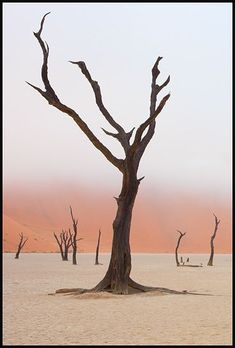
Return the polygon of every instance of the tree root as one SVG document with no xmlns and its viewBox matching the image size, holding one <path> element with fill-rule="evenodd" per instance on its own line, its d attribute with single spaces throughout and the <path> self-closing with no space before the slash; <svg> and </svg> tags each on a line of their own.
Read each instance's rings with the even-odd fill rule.
<svg viewBox="0 0 235 348">
<path fill-rule="evenodd" d="M 106 292 L 118 295 L 122 295 L 124 294 L 128 295 L 141 293 L 146 292 L 154 291 L 166 294 L 171 294 L 184 295 L 188 294 L 193 295 L 198 295 L 211 296 L 211 294 L 199 293 L 194 292 L 190 292 L 186 290 L 180 291 L 170 289 L 161 287 L 155 287 L 145 286 L 137 283 L 130 278 L 129 279 L 128 284 L 128 288 L 124 291 L 123 292 L 112 290 L 109 282 L 108 282 L 106 278 L 105 278 L 93 288 L 89 289 L 79 288 L 64 288 L 56 290 L 55 293 L 56 294 L 78 295 L 86 293 L 91 293 Z"/>
<path fill-rule="evenodd" d="M 203 265 L 189 265 L 191 264 L 187 265 L 183 264 L 179 264 L 178 267 L 203 267 Z"/>
</svg>

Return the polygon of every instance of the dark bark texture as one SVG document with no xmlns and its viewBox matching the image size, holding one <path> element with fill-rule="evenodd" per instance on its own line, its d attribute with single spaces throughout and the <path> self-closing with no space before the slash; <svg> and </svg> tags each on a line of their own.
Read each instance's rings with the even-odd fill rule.
<svg viewBox="0 0 235 348">
<path fill-rule="evenodd" d="M 209 260 L 207 265 L 209 266 L 213 266 L 214 250 L 214 239 L 215 239 L 218 228 L 218 226 L 220 222 L 220 219 L 219 221 L 217 217 L 214 213 L 215 223 L 214 232 L 212 236 L 211 237 L 210 243 L 211 251 Z"/>
</svg>

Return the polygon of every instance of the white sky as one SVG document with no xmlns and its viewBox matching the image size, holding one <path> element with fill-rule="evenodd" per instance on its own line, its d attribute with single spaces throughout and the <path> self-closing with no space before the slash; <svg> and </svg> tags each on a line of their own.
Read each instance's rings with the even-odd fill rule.
<svg viewBox="0 0 235 348">
<path fill-rule="evenodd" d="M 231 189 L 231 27 L 232 3 L 30 3 L 3 3 L 3 32 L 4 144 L 4 179 L 6 183 L 73 182 L 82 185 L 106 187 L 120 187 L 120 174 L 91 143 L 71 119 L 48 104 L 37 92 L 27 85 L 25 80 L 43 88 L 40 77 L 42 53 L 33 31 L 38 31 L 42 16 L 47 12 L 51 11 L 45 22 L 42 38 L 46 40 L 50 47 L 49 66 L 49 77 L 52 85 L 61 101 L 76 110 L 99 138 L 118 156 L 122 156 L 119 143 L 104 134 L 100 127 L 113 131 L 102 117 L 95 103 L 91 87 L 78 68 L 67 61 L 72 60 L 84 60 L 92 75 L 100 83 L 104 103 L 115 119 L 128 130 L 144 121 L 148 117 L 152 66 L 158 56 L 163 56 L 160 66 L 161 73 L 159 82 L 163 82 L 170 73 L 171 81 L 160 96 L 171 92 L 171 97 L 158 118 L 155 135 L 143 156 L 138 175 L 145 176 L 146 185 L 150 187 L 172 187 L 200 191 L 214 191 L 226 196 Z"/>
</svg>

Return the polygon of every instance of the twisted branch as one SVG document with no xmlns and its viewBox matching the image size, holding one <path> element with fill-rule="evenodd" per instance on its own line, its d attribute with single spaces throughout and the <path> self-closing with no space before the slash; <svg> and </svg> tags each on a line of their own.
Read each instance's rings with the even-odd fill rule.
<svg viewBox="0 0 235 348">
<path fill-rule="evenodd" d="M 86 124 L 75 111 L 62 103 L 60 101 L 52 87 L 49 81 L 48 74 L 48 64 L 49 48 L 48 44 L 41 39 L 41 35 L 43 28 L 45 17 L 50 13 L 46 13 L 42 18 L 39 31 L 34 34 L 38 41 L 42 50 L 43 56 L 43 62 L 41 71 L 41 75 L 43 83 L 44 83 L 45 91 L 34 85 L 28 82 L 26 83 L 39 92 L 48 102 L 48 103 L 52 105 L 61 111 L 72 117 L 75 122 L 86 135 L 96 148 L 101 151 L 106 158 L 115 166 L 121 171 L 123 171 L 123 160 L 116 158 L 105 145 L 102 144 L 89 128 Z"/>
</svg>

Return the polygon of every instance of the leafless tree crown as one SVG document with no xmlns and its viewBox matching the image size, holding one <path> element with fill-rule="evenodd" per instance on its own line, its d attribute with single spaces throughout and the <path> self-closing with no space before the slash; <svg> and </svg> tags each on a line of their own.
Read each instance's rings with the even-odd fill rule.
<svg viewBox="0 0 235 348">
<path fill-rule="evenodd" d="M 171 94 L 168 94 L 162 99 L 156 109 L 156 103 L 159 92 L 170 82 L 170 76 L 166 79 L 164 83 L 160 85 L 155 82 L 160 73 L 158 66 L 162 57 L 159 56 L 152 69 L 152 79 L 150 105 L 150 116 L 140 125 L 136 131 L 133 143 L 130 145 L 130 140 L 135 128 L 128 132 L 125 131 L 122 126 L 117 123 L 104 105 L 102 98 L 101 89 L 97 81 L 94 81 L 84 61 L 69 61 L 73 64 L 77 65 L 88 81 L 92 88 L 94 93 L 97 106 L 106 120 L 116 131 L 116 133 L 107 132 L 104 128 L 103 130 L 106 134 L 115 138 L 119 141 L 123 148 L 126 155 L 125 159 L 116 158 L 104 144 L 102 144 L 82 119 L 80 115 L 68 106 L 62 103 L 56 94 L 49 81 L 48 74 L 48 65 L 49 47 L 47 43 L 42 40 L 41 35 L 45 19 L 45 18 L 50 12 L 43 16 L 39 31 L 34 33 L 41 47 L 43 54 L 43 62 L 41 71 L 41 75 L 45 90 L 44 91 L 40 88 L 28 82 L 27 83 L 41 94 L 48 102 L 50 104 L 71 117 L 86 135 L 96 148 L 100 150 L 107 159 L 123 173 L 125 170 L 125 165 L 127 160 L 134 156 L 134 160 L 137 168 L 146 147 L 154 134 L 155 126 L 155 121 Z M 145 135 L 143 136 L 144 131 L 148 128 L 148 129 Z"/>
</svg>

